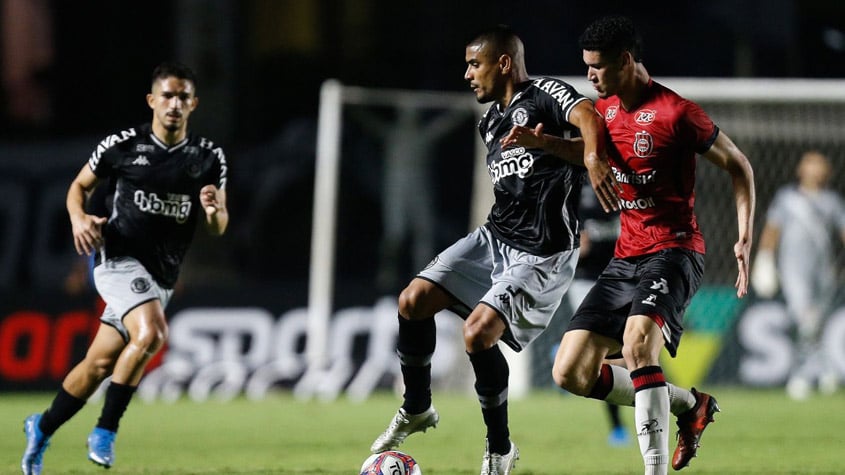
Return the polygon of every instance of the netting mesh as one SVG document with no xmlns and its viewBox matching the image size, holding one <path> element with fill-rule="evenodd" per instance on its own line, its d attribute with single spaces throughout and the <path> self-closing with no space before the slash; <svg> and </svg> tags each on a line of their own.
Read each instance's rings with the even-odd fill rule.
<svg viewBox="0 0 845 475">
<path fill-rule="evenodd" d="M 776 190 L 784 184 L 795 181 L 795 168 L 802 153 L 810 149 L 816 149 L 827 155 L 834 165 L 834 176 L 830 184 L 841 193 L 845 193 L 845 111 L 844 103 L 766 103 L 754 102 L 738 103 L 698 101 L 716 123 L 739 147 L 749 159 L 754 170 L 757 195 L 755 230 L 758 236 L 764 223 L 766 210 Z M 696 211 L 707 242 L 705 285 L 733 285 L 736 275 L 736 267 L 732 247 L 737 237 L 735 207 L 730 179 L 726 173 L 705 160 L 700 160 L 697 169 L 697 201 Z M 832 258 L 842 261 L 842 252 Z"/>
<path fill-rule="evenodd" d="M 492 195 L 477 132 L 473 123 L 483 108 L 452 93 L 365 90 L 360 88 L 344 100 L 340 150 L 341 162 L 336 210 L 338 233 L 334 296 L 336 308 L 370 303 L 380 296 L 395 296 L 420 268 L 419 225 L 428 225 L 431 238 L 424 242 L 425 252 L 434 254 L 465 234 L 468 228 L 486 215 Z M 795 180 L 795 168 L 802 153 L 813 148 L 829 156 L 834 168 L 832 187 L 845 195 L 845 93 L 829 100 L 818 100 L 831 89 L 796 88 L 787 83 L 767 96 L 771 82 L 765 84 L 765 93 L 744 94 L 754 83 L 739 84 L 740 88 L 731 89 L 731 81 L 710 82 L 706 80 L 694 83 L 704 95 L 689 94 L 682 88 L 666 84 L 699 104 L 748 157 L 754 169 L 757 194 L 755 240 L 762 229 L 767 208 L 778 187 Z M 727 335 L 737 307 L 723 304 L 737 301 L 731 289 L 738 273 L 732 247 L 737 237 L 737 219 L 730 175 L 701 157 L 697 165 L 696 212 L 707 243 L 706 270 L 702 289 L 687 314 L 707 314 L 705 319 L 690 319 L 688 327 Z M 511 390 L 521 371 L 533 387 L 550 387 L 551 358 L 566 322 L 555 322 L 523 355 L 530 357 L 530 364 L 519 369 L 513 364 L 511 370 Z M 443 373 L 460 376 L 461 384 L 470 385 L 469 367 L 463 359 Z M 845 254 L 839 246 L 836 256 L 841 282 L 845 281 Z M 430 142 L 418 150 L 408 150 L 424 134 Z M 432 215 L 423 220 L 416 206 L 424 202 Z M 427 160 L 425 173 L 407 160 Z M 583 81 L 567 81 L 584 90 Z M 714 318 L 723 309 L 724 317 Z M 456 349 L 463 346 L 458 337 Z"/>
</svg>

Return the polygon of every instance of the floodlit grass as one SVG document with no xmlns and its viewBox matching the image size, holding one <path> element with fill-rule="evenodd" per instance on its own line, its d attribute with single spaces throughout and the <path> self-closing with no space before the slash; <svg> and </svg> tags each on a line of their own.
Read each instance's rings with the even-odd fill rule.
<svg viewBox="0 0 845 475">
<path fill-rule="evenodd" d="M 99 415 L 100 403 L 90 404 L 55 435 L 45 458 L 45 474 L 356 474 L 361 462 L 367 457 L 369 445 L 388 423 L 400 401 L 392 394 L 382 393 L 364 403 L 299 401 L 284 393 L 259 402 L 246 401 L 194 403 L 188 402 L 146 404 L 136 400 L 125 415 L 116 446 L 116 465 L 106 472 L 86 460 L 85 438 Z M 705 433 L 699 455 L 683 474 L 845 474 L 845 394 L 814 398 L 801 404 L 788 400 L 781 391 L 758 391 L 707 387 L 717 396 L 723 411 Z M 538 392 L 526 399 L 510 401 L 511 432 L 522 453 L 514 475 L 567 474 L 642 474 L 641 458 L 635 445 L 613 449 L 606 444 L 607 418 L 601 403 L 549 391 Z M 484 446 L 484 431 L 476 399 L 469 394 L 435 393 L 435 404 L 442 417 L 439 427 L 426 433 L 412 435 L 401 449 L 417 458 L 425 475 L 477 474 Z M 45 409 L 52 394 L 4 394 L 0 396 L 0 474 L 19 473 L 18 462 L 23 448 L 22 421 L 27 414 Z M 631 428 L 633 413 L 628 408 L 622 412 Z"/>
</svg>

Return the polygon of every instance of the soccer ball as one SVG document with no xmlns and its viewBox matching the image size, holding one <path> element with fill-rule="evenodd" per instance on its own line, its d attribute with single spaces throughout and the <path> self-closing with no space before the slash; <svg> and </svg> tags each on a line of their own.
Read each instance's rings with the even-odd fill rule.
<svg viewBox="0 0 845 475">
<path fill-rule="evenodd" d="M 401 452 L 395 451 L 385 451 L 368 457 L 361 466 L 360 475 L 422 475 L 420 467 L 411 456 Z"/>
</svg>

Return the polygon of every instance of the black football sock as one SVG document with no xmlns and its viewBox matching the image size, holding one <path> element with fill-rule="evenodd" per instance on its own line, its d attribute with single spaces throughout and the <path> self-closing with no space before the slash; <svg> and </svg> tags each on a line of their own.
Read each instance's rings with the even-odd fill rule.
<svg viewBox="0 0 845 475">
<path fill-rule="evenodd" d="M 476 378 L 475 388 L 480 402 L 484 421 L 487 428 L 487 437 L 490 453 L 507 454 L 510 450 L 507 396 L 508 388 L 509 368 L 506 360 L 498 346 L 494 345 L 489 349 L 474 353 L 468 353 Z"/>
<path fill-rule="evenodd" d="M 39 423 L 39 429 L 45 436 L 50 436 L 62 425 L 74 416 L 85 405 L 86 401 L 75 397 L 71 395 L 62 388 L 55 397 L 50 406 L 43 414 Z"/>
<path fill-rule="evenodd" d="M 120 420 L 124 413 L 137 387 L 111 382 L 106 392 L 104 407 L 96 426 L 113 432 L 117 432 Z"/>
<path fill-rule="evenodd" d="M 400 315 L 398 318 L 399 322 L 399 333 L 397 345 L 397 351 L 400 361 L 405 389 L 402 407 L 408 414 L 419 414 L 428 409 L 432 404 L 431 393 L 431 359 L 434 352 L 436 341 L 436 327 L 433 317 L 420 320 L 407 320 Z"/>
<path fill-rule="evenodd" d="M 621 427 L 622 425 L 620 415 L 619 406 L 611 403 L 606 403 L 606 407 L 611 421 L 611 427 L 614 428 Z"/>
</svg>

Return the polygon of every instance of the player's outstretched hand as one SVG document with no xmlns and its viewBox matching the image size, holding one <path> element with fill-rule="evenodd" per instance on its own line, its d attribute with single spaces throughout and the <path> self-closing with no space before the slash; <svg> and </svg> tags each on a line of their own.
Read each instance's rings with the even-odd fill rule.
<svg viewBox="0 0 845 475">
<path fill-rule="evenodd" d="M 532 148 L 544 148 L 546 144 L 542 123 L 538 123 L 534 129 L 523 126 L 513 126 L 508 135 L 501 140 L 502 147 L 507 147 L 513 145 L 517 145 Z"/>
<path fill-rule="evenodd" d="M 72 231 L 75 249 L 79 255 L 92 255 L 103 243 L 102 226 L 107 222 L 107 218 L 87 214 L 71 215 Z"/>
<path fill-rule="evenodd" d="M 744 297 L 747 293 L 749 280 L 750 252 L 751 243 L 746 239 L 742 239 L 734 244 L 734 250 L 738 268 L 738 276 L 735 285 L 737 292 L 737 296 L 740 298 Z"/>
<path fill-rule="evenodd" d="M 619 211 L 619 193 L 621 188 L 614 174 L 607 161 L 599 157 L 595 154 L 590 154 L 584 161 L 594 191 L 601 205 L 605 212 Z"/>
</svg>

